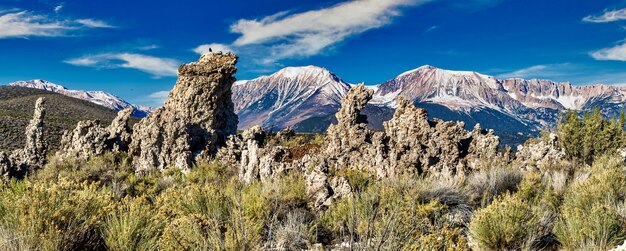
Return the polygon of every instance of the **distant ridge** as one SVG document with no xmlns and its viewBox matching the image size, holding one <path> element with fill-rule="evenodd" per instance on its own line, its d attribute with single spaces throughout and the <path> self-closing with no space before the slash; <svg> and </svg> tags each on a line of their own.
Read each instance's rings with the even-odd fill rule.
<svg viewBox="0 0 626 251">
<path fill-rule="evenodd" d="M 0 150 L 11 150 L 23 147 L 25 141 L 24 132 L 27 125 L 32 116 L 37 98 L 42 97 L 46 97 L 46 113 L 45 120 L 44 135 L 51 149 L 55 149 L 59 146 L 61 136 L 65 130 L 71 130 L 75 128 L 78 121 L 85 120 L 99 120 L 104 126 L 110 123 L 117 113 L 112 109 L 83 100 L 52 92 L 38 89 L 12 86 L 0 86 L 0 134 L 4 136 L 0 138 Z M 133 118 L 133 123 L 137 120 Z"/>
<path fill-rule="evenodd" d="M 403 73 L 394 78 L 377 85 L 368 86 L 376 91 L 374 97 L 362 112 L 368 116 L 371 128 L 382 129 L 382 122 L 391 118 L 399 97 L 408 98 L 419 107 L 426 108 L 432 117 L 448 120 L 457 120 L 464 121 L 469 129 L 479 122 L 482 127 L 495 129 L 500 135 L 505 143 L 517 144 L 532 136 L 536 136 L 541 129 L 555 126 L 560 113 L 568 109 L 583 111 L 599 107 L 605 116 L 614 116 L 620 112 L 626 103 L 626 88 L 602 84 L 579 86 L 545 80 L 502 79 L 472 71 L 455 71 L 440 69 L 429 65 L 425 65 Z M 352 85 L 343 81 L 336 75 L 324 68 L 313 66 L 304 67 L 288 67 L 268 76 L 264 76 L 251 80 L 238 81 L 233 88 L 233 99 L 236 111 L 240 116 L 240 130 L 258 124 L 271 129 L 279 129 L 290 127 L 300 131 L 323 131 L 329 124 L 334 122 L 334 113 L 339 109 L 340 101 Z"/>
<path fill-rule="evenodd" d="M 130 107 L 134 108 L 133 116 L 138 117 L 144 117 L 156 109 L 156 108 L 132 104 L 112 94 L 106 92 L 100 91 L 69 90 L 63 86 L 43 80 L 32 80 L 28 81 L 19 81 L 8 84 L 10 86 L 15 86 L 45 90 L 84 100 L 118 111 Z"/>
</svg>

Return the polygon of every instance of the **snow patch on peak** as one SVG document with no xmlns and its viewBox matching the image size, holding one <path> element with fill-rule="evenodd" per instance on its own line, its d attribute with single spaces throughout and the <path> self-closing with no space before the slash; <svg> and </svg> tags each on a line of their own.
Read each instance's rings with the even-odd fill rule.
<svg viewBox="0 0 626 251">
<path fill-rule="evenodd" d="M 271 76 L 281 76 L 285 78 L 296 78 L 300 76 L 325 74 L 326 73 L 330 73 L 327 69 L 320 67 L 309 65 L 310 66 L 294 67 L 287 67 L 280 70 Z"/>
<path fill-rule="evenodd" d="M 407 71 L 404 72 L 397 76 L 398 78 L 401 77 L 414 73 L 419 71 L 432 69 L 436 69 L 438 68 L 428 65 L 424 65 L 417 68 Z"/>
<path fill-rule="evenodd" d="M 239 80 L 234 82 L 233 86 L 237 86 L 244 85 L 250 81 L 248 80 Z"/>
<path fill-rule="evenodd" d="M 583 97 L 579 96 L 566 96 L 562 95 L 555 99 L 556 101 L 562 105 L 567 109 L 576 110 L 580 110 L 583 106 L 585 101 Z"/>
<path fill-rule="evenodd" d="M 143 117 L 157 109 L 155 108 L 131 104 L 112 94 L 102 91 L 69 90 L 63 86 L 59 85 L 43 80 L 32 80 L 30 81 L 19 81 L 8 84 L 10 86 L 30 88 L 43 90 L 58 93 L 67 96 L 80 99 L 103 106 L 104 106 L 117 111 L 130 107 L 135 108 L 134 116 Z"/>
<path fill-rule="evenodd" d="M 9 86 L 14 86 L 32 88 L 45 90 L 55 92 L 68 90 L 63 86 L 39 79 L 35 79 L 37 80 L 23 81 L 19 81 L 12 83 L 9 84 Z"/>
</svg>

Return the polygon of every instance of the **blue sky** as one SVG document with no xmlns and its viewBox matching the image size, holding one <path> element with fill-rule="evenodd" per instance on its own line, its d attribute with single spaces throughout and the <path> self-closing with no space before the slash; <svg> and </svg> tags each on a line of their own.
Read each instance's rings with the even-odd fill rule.
<svg viewBox="0 0 626 251">
<path fill-rule="evenodd" d="M 206 48 L 232 50 L 240 55 L 238 79 L 248 79 L 273 72 L 285 66 L 316 65 L 328 68 L 349 83 L 378 84 L 402 72 L 427 64 L 446 69 L 476 71 L 501 77 L 541 78 L 583 84 L 597 83 L 626 84 L 626 1 L 552 0 L 372 0 L 350 1 L 312 0 L 288 1 L 281 0 L 247 1 L 180 0 L 176 1 L 144 0 L 60 0 L 1 0 L 0 5 L 0 84 L 21 80 L 44 79 L 73 89 L 102 90 L 113 93 L 131 102 L 146 105 L 158 105 L 176 81 L 175 72 L 179 64 L 196 60 Z"/>
</svg>

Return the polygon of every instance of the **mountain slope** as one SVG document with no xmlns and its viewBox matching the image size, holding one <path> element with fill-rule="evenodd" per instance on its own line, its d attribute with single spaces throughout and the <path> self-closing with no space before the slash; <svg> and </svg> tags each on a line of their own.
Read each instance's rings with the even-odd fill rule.
<svg viewBox="0 0 626 251">
<path fill-rule="evenodd" d="M 478 122 L 485 128 L 495 129 L 506 144 L 517 144 L 536 134 L 543 128 L 554 126 L 560 113 L 566 109 L 587 110 L 599 107 L 606 116 L 613 116 L 619 113 L 626 102 L 626 88 L 607 85 L 574 86 L 568 83 L 558 83 L 546 80 L 500 79 L 475 72 L 445 70 L 430 66 L 424 66 L 405 72 L 394 78 L 372 88 L 376 90 L 374 97 L 362 113 L 368 116 L 371 128 L 382 129 L 382 122 L 390 118 L 399 97 L 403 97 L 413 101 L 417 106 L 427 109 L 431 117 L 447 120 L 458 120 L 466 122 L 466 127 L 471 128 Z M 324 68 L 310 66 L 286 68 L 274 74 L 247 81 L 239 81 L 234 88 L 233 97 L 237 112 L 240 116 L 240 129 L 259 124 L 272 129 L 280 129 L 290 126 L 300 131 L 323 131 L 330 123 L 334 123 L 334 114 L 340 106 L 340 100 L 351 86 Z M 329 89 L 334 91 L 323 91 Z"/>
<path fill-rule="evenodd" d="M 434 104 L 440 105 L 452 110 L 471 116 L 482 111 L 488 111 L 492 113 L 498 113 L 516 120 L 534 130 L 555 125 L 559 112 L 567 109 L 580 110 L 587 110 L 598 106 L 603 108 L 603 113 L 608 116 L 613 116 L 620 111 L 626 101 L 626 89 L 621 87 L 604 85 L 574 86 L 568 83 L 558 83 L 546 80 L 499 79 L 474 72 L 466 72 L 442 70 L 431 66 L 424 66 L 402 74 L 395 78 L 380 85 L 372 104 L 393 106 L 397 97 L 403 96 L 417 103 Z M 484 126 L 496 129 L 501 126 L 501 121 L 483 120 Z"/>
<path fill-rule="evenodd" d="M 59 144 L 64 130 L 73 129 L 78 121 L 87 119 L 98 120 L 105 125 L 111 122 L 116 115 L 115 111 L 105 107 L 83 100 L 48 91 L 30 88 L 11 86 L 0 86 L 0 135 L 4 135 L 0 140 L 0 150 L 7 150 L 20 148 L 23 146 L 25 139 L 24 135 L 25 129 L 33 114 L 35 102 L 38 97 L 46 97 L 46 110 L 44 134 L 52 149 L 56 148 Z"/>
<path fill-rule="evenodd" d="M 239 117 L 239 128 L 245 128 L 255 125 L 260 125 L 270 129 L 281 129 L 287 127 L 296 127 L 301 122 L 308 119 L 333 114 L 339 109 L 341 101 L 351 87 L 335 75 L 324 68 L 312 66 L 292 67 L 285 68 L 269 76 L 264 76 L 253 80 L 236 82 L 233 88 L 233 101 L 235 105 L 235 111 Z"/>
<path fill-rule="evenodd" d="M 112 94 L 101 91 L 93 91 L 71 90 L 68 89 L 63 86 L 59 85 L 43 80 L 32 80 L 30 81 L 20 81 L 7 84 L 10 86 L 15 86 L 38 89 L 57 93 L 91 102 L 118 111 L 130 107 L 134 108 L 133 116 L 140 117 L 145 117 L 156 108 L 154 108 L 131 104 Z"/>
</svg>

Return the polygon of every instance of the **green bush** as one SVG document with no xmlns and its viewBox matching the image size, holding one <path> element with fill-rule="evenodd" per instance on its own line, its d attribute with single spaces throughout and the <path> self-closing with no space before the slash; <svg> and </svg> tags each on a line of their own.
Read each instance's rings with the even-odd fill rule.
<svg viewBox="0 0 626 251">
<path fill-rule="evenodd" d="M 102 233 L 107 249 L 113 251 L 131 250 L 135 251 L 146 250 L 157 250 L 157 242 L 159 238 L 163 227 L 163 223 L 157 219 L 155 207 L 154 209 L 145 198 L 140 198 L 134 199 L 127 197 L 121 203 L 121 208 L 117 209 L 112 215 L 108 216 L 104 225 Z"/>
<path fill-rule="evenodd" d="M 536 236 L 539 223 L 539 219 L 534 213 L 529 203 L 514 195 L 506 194 L 497 199 L 491 204 L 485 208 L 477 210 L 469 227 L 471 235 L 481 249 L 488 250 L 518 250 L 528 248 L 533 243 L 534 239 L 541 236 Z"/>
<path fill-rule="evenodd" d="M 13 233 L 15 239 L 5 239 L 11 236 L 2 236 L 4 245 L 9 249 L 71 250 L 86 249 L 96 249 L 103 246 L 103 240 L 99 232 L 106 214 L 114 209 L 113 194 L 108 191 L 99 189 L 95 184 L 75 183 L 62 179 L 55 183 L 41 183 L 17 182 L 2 190 L 0 196 L 0 203 L 2 210 L 0 225 L 2 229 Z"/>
<path fill-rule="evenodd" d="M 626 171 L 620 159 L 616 157 L 604 156 L 596 161 L 591 170 L 591 176 L 586 179 L 575 181 L 565 193 L 560 213 L 560 218 L 555 227 L 555 233 L 564 248 L 571 250 L 588 249 L 606 249 L 622 243 L 626 238 L 626 228 L 625 219 L 618 212 L 618 205 L 623 203 L 626 193 Z"/>
</svg>

